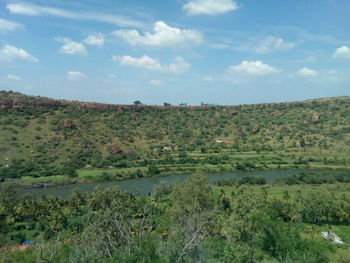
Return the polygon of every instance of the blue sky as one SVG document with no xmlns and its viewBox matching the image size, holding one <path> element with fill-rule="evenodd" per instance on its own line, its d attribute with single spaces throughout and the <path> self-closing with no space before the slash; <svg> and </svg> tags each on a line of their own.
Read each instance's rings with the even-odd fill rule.
<svg viewBox="0 0 350 263">
<path fill-rule="evenodd" d="M 126 1 L 92 0 L 76 1 L 54 0 L 35 0 L 21 1 L 1 0 L 0 5 L 0 89 L 17 91 L 29 94 L 68 99 L 128 104 L 136 100 L 149 104 L 161 104 L 166 101 L 176 105 L 182 102 L 194 105 L 202 103 L 235 104 L 289 101 L 323 97 L 350 95 L 350 1 L 346 0 L 263 0 L 132 0 Z"/>
</svg>

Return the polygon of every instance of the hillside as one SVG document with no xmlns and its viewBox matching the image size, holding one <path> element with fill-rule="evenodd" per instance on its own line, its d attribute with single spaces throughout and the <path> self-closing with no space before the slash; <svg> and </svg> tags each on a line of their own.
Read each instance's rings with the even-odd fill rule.
<svg viewBox="0 0 350 263">
<path fill-rule="evenodd" d="M 350 166 L 350 97 L 320 99 L 300 102 L 230 106 L 169 106 L 117 105 L 57 100 L 40 97 L 28 96 L 19 93 L 0 91 L 0 166 L 0 177 L 8 177 L 66 175 L 74 176 L 74 170 L 83 167 L 118 169 L 139 168 L 132 176 L 142 176 L 174 171 L 174 167 L 183 169 L 187 167 L 205 170 L 215 167 L 221 170 L 288 167 L 301 165 L 343 167 Z"/>
</svg>

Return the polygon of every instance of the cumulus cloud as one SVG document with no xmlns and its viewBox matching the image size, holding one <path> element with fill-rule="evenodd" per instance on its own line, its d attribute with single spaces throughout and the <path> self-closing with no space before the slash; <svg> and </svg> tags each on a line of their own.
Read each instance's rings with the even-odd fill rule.
<svg viewBox="0 0 350 263">
<path fill-rule="evenodd" d="M 115 15 L 106 13 L 90 12 L 75 12 L 59 8 L 54 7 L 42 6 L 24 3 L 13 3 L 7 4 L 6 8 L 13 14 L 16 14 L 32 16 L 46 16 L 48 15 L 67 19 L 76 20 L 83 20 L 100 22 L 107 23 L 119 26 L 130 26 L 139 27 L 143 26 L 143 23 L 129 18 L 124 16 Z"/>
<path fill-rule="evenodd" d="M 313 78 L 317 77 L 318 74 L 317 71 L 304 67 L 302 68 L 296 73 L 300 76 L 307 78 Z"/>
<path fill-rule="evenodd" d="M 64 44 L 60 49 L 60 52 L 64 54 L 75 55 L 87 55 L 87 51 L 84 45 L 80 43 L 73 41 L 70 39 L 66 37 L 56 37 L 55 40 Z"/>
<path fill-rule="evenodd" d="M 19 29 L 23 29 L 25 27 L 22 24 L 15 22 L 10 21 L 5 19 L 1 19 L 0 17 L 0 31 L 11 31 Z"/>
<path fill-rule="evenodd" d="M 94 46 L 101 47 L 103 46 L 105 41 L 105 37 L 104 34 L 100 33 L 96 33 L 89 35 L 83 42 L 86 44 Z"/>
<path fill-rule="evenodd" d="M 175 73 L 183 73 L 189 70 L 191 66 L 190 64 L 181 57 L 179 57 L 179 56 L 175 58 L 175 61 L 167 66 L 168 70 L 169 71 Z"/>
<path fill-rule="evenodd" d="M 21 78 L 19 76 L 11 74 L 8 74 L 7 77 L 7 79 L 12 80 L 21 80 Z"/>
<path fill-rule="evenodd" d="M 154 33 L 146 32 L 142 35 L 136 30 L 117 30 L 111 34 L 126 41 L 130 44 L 134 46 L 139 45 L 149 46 L 164 47 L 177 47 L 182 46 L 197 45 L 203 43 L 203 37 L 201 33 L 195 30 L 185 29 L 181 29 L 174 27 L 169 27 L 166 23 L 162 21 L 157 21 L 154 26 Z"/>
<path fill-rule="evenodd" d="M 26 60 L 27 61 L 31 62 L 35 62 L 35 63 L 39 61 L 38 59 L 30 54 L 25 50 L 11 45 L 4 45 L 0 50 L 0 60 L 7 61 L 12 61 L 16 59 Z"/>
<path fill-rule="evenodd" d="M 342 47 L 337 48 L 334 53 L 333 56 L 334 58 L 341 59 L 350 59 L 350 48 L 346 46 L 342 46 Z"/>
<path fill-rule="evenodd" d="M 114 57 L 112 58 L 115 60 L 119 60 L 121 65 L 131 66 L 135 67 L 139 67 L 152 71 L 164 71 L 164 69 L 163 67 L 158 60 L 157 60 L 145 55 L 140 58 L 135 58 L 130 56 Z"/>
<path fill-rule="evenodd" d="M 191 0 L 183 6 L 183 9 L 186 10 L 189 15 L 198 15 L 202 14 L 209 15 L 214 15 L 221 14 L 238 9 L 239 7 L 237 3 L 233 0 Z"/>
<path fill-rule="evenodd" d="M 113 56 L 113 59 L 119 61 L 121 65 L 143 68 L 150 71 L 170 72 L 173 73 L 183 73 L 189 70 L 191 66 L 190 64 L 181 57 L 176 57 L 173 62 L 168 65 L 162 65 L 158 60 L 153 58 L 146 55 L 143 56 L 139 58 L 135 58 L 130 56 L 125 56 L 119 57 Z"/>
<path fill-rule="evenodd" d="M 272 51 L 286 50 L 293 48 L 296 46 L 296 43 L 291 42 L 287 42 L 281 38 L 279 38 L 272 36 L 268 36 L 255 48 L 255 52 L 258 53 L 262 54 L 269 53 L 274 52 Z"/>
<path fill-rule="evenodd" d="M 82 73 L 78 71 L 70 71 L 67 73 L 68 79 L 72 80 L 76 80 L 85 78 L 85 74 Z"/>
<path fill-rule="evenodd" d="M 263 63 L 264 62 L 258 61 L 248 61 L 244 60 L 241 64 L 229 67 L 229 72 L 234 73 L 242 73 L 246 74 L 259 76 L 271 74 L 276 73 L 279 71 L 273 67 Z"/>
</svg>

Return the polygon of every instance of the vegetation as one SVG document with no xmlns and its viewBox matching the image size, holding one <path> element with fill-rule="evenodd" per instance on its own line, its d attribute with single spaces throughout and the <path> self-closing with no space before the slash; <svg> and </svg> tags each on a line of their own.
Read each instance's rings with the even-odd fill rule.
<svg viewBox="0 0 350 263">
<path fill-rule="evenodd" d="M 210 186 L 203 174 L 195 174 L 182 183 L 171 185 L 158 185 L 150 196 L 137 196 L 121 191 L 117 187 L 104 190 L 98 189 L 90 193 L 74 193 L 68 198 L 45 197 L 38 199 L 17 196 L 15 187 L 8 183 L 0 184 L 0 224 L 1 246 L 18 245 L 28 238 L 35 243 L 23 250 L 13 248 L 0 251 L 0 262 L 7 262 L 167 262 L 303 262 L 311 263 L 330 262 L 334 263 L 349 262 L 350 225 L 350 185 L 345 183 L 339 184 L 324 184 L 317 187 L 310 185 L 297 186 L 279 185 L 258 186 L 240 183 L 240 186 Z M 320 231 L 335 231 L 344 241 L 345 245 L 335 245 L 320 237 Z"/>
<path fill-rule="evenodd" d="M 55 100 L 2 91 L 0 95 L 0 195 L 0 262 L 72 262 L 226 262 L 247 263 L 260 262 L 341 263 L 350 262 L 350 176 L 349 172 L 350 160 L 349 97 L 344 97 L 289 103 L 230 106 L 202 105 L 194 108 L 183 103 L 176 107 L 166 102 L 161 106 L 148 106 L 137 100 L 131 105 L 116 105 Z M 104 180 L 118 180 L 165 175 L 174 173 L 193 174 L 183 183 L 157 185 L 149 196 L 139 196 L 123 191 L 116 187 L 84 193 L 74 192 L 68 198 L 23 196 L 17 183 L 30 184 L 50 181 L 59 184 L 79 181 Z M 272 168 L 316 168 L 310 172 L 301 172 L 279 179 L 273 184 L 266 182 L 264 177 L 246 176 L 238 180 L 228 179 L 209 184 L 206 176 L 195 172 L 245 171 Z M 346 244 L 338 246 L 320 237 L 320 231 L 336 232 Z M 25 241 L 34 243 L 28 246 L 20 246 Z"/>
<path fill-rule="evenodd" d="M 138 101 L 131 105 L 115 105 L 51 100 L 47 98 L 28 96 L 18 93 L 1 91 L 0 96 L 0 145 L 0 178 L 48 178 L 44 181 L 55 180 L 56 176 L 65 176 L 65 181 L 86 180 L 120 180 L 127 178 L 163 175 L 177 173 L 191 173 L 197 170 L 213 172 L 240 170 L 312 167 L 347 168 L 350 164 L 350 132 L 349 97 L 343 97 L 291 103 L 226 106 L 204 105 L 195 107 L 188 106 L 184 103 L 179 106 L 172 106 L 167 103 L 162 106 L 147 106 Z"/>
</svg>

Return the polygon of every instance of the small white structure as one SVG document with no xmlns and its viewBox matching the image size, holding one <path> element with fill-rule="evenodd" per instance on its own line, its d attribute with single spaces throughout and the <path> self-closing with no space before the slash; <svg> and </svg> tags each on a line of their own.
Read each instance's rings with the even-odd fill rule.
<svg viewBox="0 0 350 263">
<path fill-rule="evenodd" d="M 321 232 L 321 236 L 326 239 L 330 241 L 335 244 L 344 244 L 344 243 L 335 233 L 325 232 Z"/>
<path fill-rule="evenodd" d="M 168 146 L 167 146 L 162 149 L 165 151 L 172 151 L 172 147 Z"/>
</svg>

